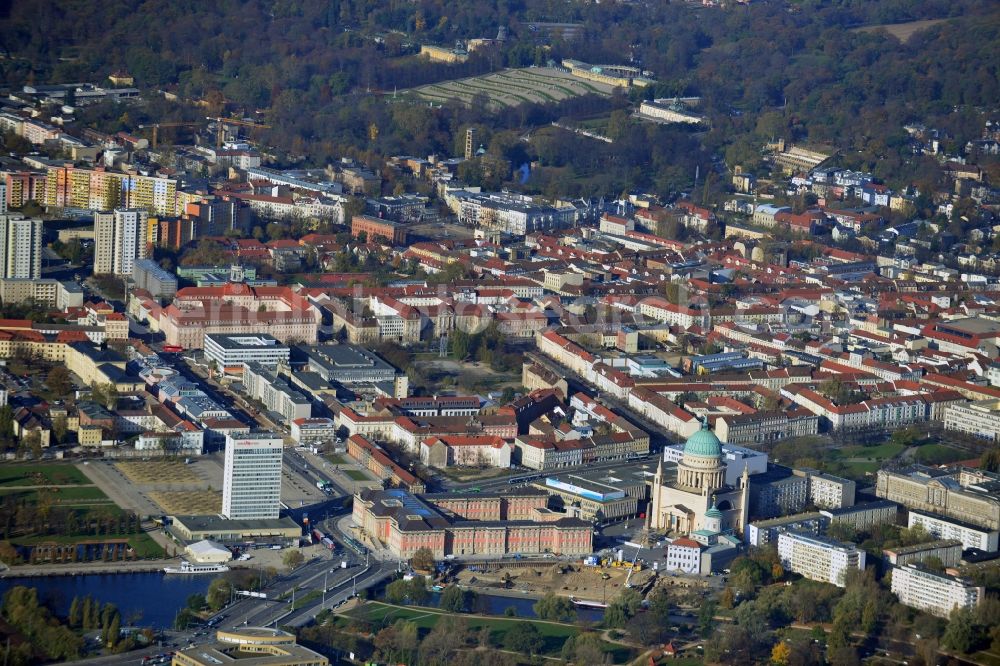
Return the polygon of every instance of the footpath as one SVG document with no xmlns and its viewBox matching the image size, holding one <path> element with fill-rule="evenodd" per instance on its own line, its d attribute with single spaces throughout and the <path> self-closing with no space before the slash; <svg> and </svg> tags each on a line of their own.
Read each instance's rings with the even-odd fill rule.
<svg viewBox="0 0 1000 666">
<path fill-rule="evenodd" d="M 113 562 L 83 562 L 60 564 L 20 565 L 12 567 L 1 564 L 0 577 L 44 577 L 66 575 L 108 574 L 150 572 L 161 571 L 166 566 L 178 566 L 180 561 L 178 557 L 174 559 Z"/>
</svg>

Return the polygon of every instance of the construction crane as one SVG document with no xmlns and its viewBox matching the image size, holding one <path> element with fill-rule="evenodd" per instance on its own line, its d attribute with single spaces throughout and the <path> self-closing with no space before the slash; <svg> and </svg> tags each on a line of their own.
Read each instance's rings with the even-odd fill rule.
<svg viewBox="0 0 1000 666">
<path fill-rule="evenodd" d="M 632 575 L 635 570 L 637 561 L 640 551 L 637 547 L 636 552 L 628 572 L 624 586 L 627 588 L 631 588 L 632 586 L 630 582 Z"/>
<path fill-rule="evenodd" d="M 158 144 L 158 132 L 159 128 L 192 126 L 196 127 L 201 125 L 201 122 L 167 122 L 143 125 L 139 125 L 140 129 L 152 128 L 151 143 L 152 147 L 156 148 Z"/>
<path fill-rule="evenodd" d="M 270 125 L 247 120 L 233 118 L 211 117 L 207 117 L 207 120 L 213 121 L 219 124 L 217 135 L 217 147 L 222 147 L 226 125 L 241 127 L 246 127 L 254 129 L 270 129 Z"/>
</svg>

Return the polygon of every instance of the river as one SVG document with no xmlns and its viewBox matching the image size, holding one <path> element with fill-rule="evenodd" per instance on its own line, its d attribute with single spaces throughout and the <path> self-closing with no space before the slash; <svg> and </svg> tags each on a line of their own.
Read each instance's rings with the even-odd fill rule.
<svg viewBox="0 0 1000 666">
<path fill-rule="evenodd" d="M 188 596 L 195 593 L 205 594 L 214 576 L 210 575 L 167 575 L 161 572 L 120 574 L 93 574 L 73 576 L 31 577 L 12 577 L 0 578 L 0 595 L 17 585 L 37 588 L 41 601 L 47 603 L 63 616 L 67 615 L 73 596 L 83 597 L 89 595 L 103 603 L 112 603 L 118 607 L 124 623 L 130 619 L 135 626 L 151 626 L 159 628 L 172 628 L 176 612 L 185 606 Z"/>
<path fill-rule="evenodd" d="M 166 575 L 160 572 L 120 574 L 93 574 L 73 576 L 31 577 L 12 577 L 0 578 L 0 596 L 16 585 L 38 588 L 40 599 L 55 609 L 58 614 L 65 616 L 74 596 L 83 597 L 89 595 L 103 603 L 112 603 L 118 607 L 124 621 L 130 621 L 137 626 L 171 628 L 177 611 L 185 606 L 187 598 L 194 593 L 204 594 L 214 577 L 210 575 Z M 536 599 L 517 596 L 505 596 L 479 593 L 475 611 L 480 613 L 501 616 L 512 606 L 518 617 L 536 617 L 532 606 Z M 577 608 L 578 619 L 590 622 L 600 622 L 604 610 Z M 430 605 L 437 606 L 440 594 L 433 593 Z"/>
<path fill-rule="evenodd" d="M 517 617 L 528 618 L 537 617 L 533 607 L 538 599 L 519 596 L 496 595 L 477 592 L 477 600 L 473 611 L 483 614 L 503 616 L 508 608 L 513 608 Z M 603 609 L 585 608 L 576 608 L 578 620 L 594 623 L 600 622 L 603 618 L 604 613 Z M 429 605 L 438 607 L 440 600 L 440 593 L 432 593 Z"/>
</svg>

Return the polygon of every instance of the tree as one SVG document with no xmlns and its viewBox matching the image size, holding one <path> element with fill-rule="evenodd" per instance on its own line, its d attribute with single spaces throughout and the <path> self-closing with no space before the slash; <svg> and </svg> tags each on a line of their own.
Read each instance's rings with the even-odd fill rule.
<svg viewBox="0 0 1000 666">
<path fill-rule="evenodd" d="M 1000 472 L 1000 447 L 994 447 L 983 454 L 980 463 L 980 467 L 986 471 L 995 472 Z"/>
<path fill-rule="evenodd" d="M 449 337 L 453 357 L 458 360 L 464 360 L 469 354 L 469 334 L 464 331 L 456 328 Z"/>
<path fill-rule="evenodd" d="M 470 638 L 468 624 L 465 618 L 451 615 L 442 617 L 428 635 L 420 643 L 419 652 L 420 662 L 430 664 L 445 664 L 450 663 L 461 649 L 465 647 Z"/>
<path fill-rule="evenodd" d="M 175 617 L 174 626 L 173 624 L 175 630 L 182 631 L 188 628 L 196 619 L 196 617 L 190 608 L 182 608 Z"/>
<path fill-rule="evenodd" d="M 506 649 L 528 655 L 533 655 L 541 651 L 544 646 L 544 640 L 535 625 L 531 623 L 520 623 L 505 634 L 503 644 Z"/>
<path fill-rule="evenodd" d="M 60 416 L 52 420 L 52 435 L 55 439 L 56 442 L 60 444 L 65 443 L 66 437 L 68 430 L 68 426 L 66 417 Z"/>
<path fill-rule="evenodd" d="M 62 398 L 69 394 L 72 389 L 72 380 L 68 369 L 62 365 L 55 365 L 49 372 L 46 379 L 46 385 L 57 397 Z"/>
<path fill-rule="evenodd" d="M 107 643 L 110 647 L 114 647 L 118 643 L 120 636 L 120 615 L 116 611 L 113 615 L 109 625 L 107 636 Z"/>
<path fill-rule="evenodd" d="M 779 641 L 773 648 L 771 652 L 771 663 L 781 666 L 787 665 L 791 654 L 791 649 L 787 643 L 783 641 Z"/>
<path fill-rule="evenodd" d="M 711 635 L 715 625 L 714 615 L 717 608 L 716 602 L 709 600 L 701 606 L 698 616 L 698 625 L 700 636 L 705 637 Z"/>
<path fill-rule="evenodd" d="M 439 605 L 441 609 L 451 612 L 459 613 L 465 610 L 465 601 L 463 591 L 456 585 L 452 585 L 445 589 L 441 596 Z"/>
<path fill-rule="evenodd" d="M 290 549 L 283 554 L 282 561 L 285 567 L 289 569 L 293 569 L 301 565 L 305 559 L 301 551 L 297 549 Z"/>
<path fill-rule="evenodd" d="M 586 632 L 570 638 L 564 643 L 561 653 L 563 659 L 574 662 L 580 666 L 588 666 L 611 663 L 611 656 L 604 652 L 600 636 L 593 632 Z"/>
<path fill-rule="evenodd" d="M 189 595 L 186 601 L 186 607 L 193 611 L 201 611 L 207 604 L 205 595 L 197 593 Z"/>
<path fill-rule="evenodd" d="M 74 596 L 69 611 L 67 619 L 68 623 L 71 628 L 76 628 L 80 627 L 82 620 L 82 603 L 79 597 Z"/>
<path fill-rule="evenodd" d="M 427 587 L 425 578 L 421 576 L 416 576 L 407 581 L 402 579 L 394 581 L 387 586 L 385 592 L 386 600 L 392 603 L 400 604 L 407 602 L 418 604 L 426 602 L 430 596 Z"/>
<path fill-rule="evenodd" d="M 968 609 L 956 609 L 950 615 L 948 624 L 942 639 L 943 647 L 963 653 L 969 653 L 977 642 L 977 629 L 974 622 L 972 610 Z"/>
<path fill-rule="evenodd" d="M 6 404 L 0 407 L 0 441 L 9 444 L 13 439 L 13 427 L 14 419 L 12 405 Z"/>
<path fill-rule="evenodd" d="M 81 606 L 81 617 L 80 624 L 81 628 L 88 630 L 92 628 L 91 619 L 91 615 L 92 601 L 89 595 L 83 598 Z"/>
<path fill-rule="evenodd" d="M 606 610 L 604 618 L 604 625 L 611 628 L 621 628 L 625 626 L 626 622 L 638 612 L 642 602 L 642 595 L 635 590 L 625 588 L 621 593 L 618 598 L 612 601 Z"/>
<path fill-rule="evenodd" d="M 234 589 L 232 583 L 227 579 L 223 578 L 219 578 L 212 581 L 206 594 L 206 600 L 210 609 L 216 611 L 222 608 L 231 598 Z"/>
<path fill-rule="evenodd" d="M 566 622 L 571 622 L 575 620 L 576 614 L 575 608 L 568 598 L 557 595 L 552 592 L 548 592 L 533 605 L 533 609 L 539 619 Z"/>
<path fill-rule="evenodd" d="M 415 570 L 428 572 L 433 570 L 435 562 L 433 553 L 429 548 L 423 547 L 415 551 L 411 559 L 411 565 Z"/>
<path fill-rule="evenodd" d="M 891 442 L 896 445 L 907 447 L 913 446 L 919 442 L 921 437 L 920 431 L 913 426 L 901 429 L 894 432 L 891 437 Z"/>
<path fill-rule="evenodd" d="M 653 646 L 664 642 L 670 638 L 669 620 L 661 617 L 650 609 L 644 613 L 639 613 L 630 619 L 626 626 L 629 635 L 641 644 L 647 646 Z"/>
</svg>

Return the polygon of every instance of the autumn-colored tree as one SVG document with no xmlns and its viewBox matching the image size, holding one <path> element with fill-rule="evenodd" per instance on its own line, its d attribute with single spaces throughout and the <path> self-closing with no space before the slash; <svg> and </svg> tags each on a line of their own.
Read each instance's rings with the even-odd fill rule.
<svg viewBox="0 0 1000 666">
<path fill-rule="evenodd" d="M 788 644 L 783 641 L 780 641 L 773 647 L 770 660 L 772 664 L 782 666 L 788 663 L 788 660 L 791 654 L 791 649 Z"/>
</svg>

